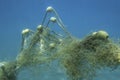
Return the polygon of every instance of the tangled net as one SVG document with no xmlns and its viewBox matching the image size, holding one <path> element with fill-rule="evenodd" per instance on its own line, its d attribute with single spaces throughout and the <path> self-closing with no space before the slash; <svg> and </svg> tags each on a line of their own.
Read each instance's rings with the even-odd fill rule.
<svg viewBox="0 0 120 80">
<path fill-rule="evenodd" d="M 111 40 L 108 33 L 102 30 L 98 31 L 99 32 L 94 32 L 91 34 L 90 34 L 83 39 L 79 39 L 75 38 L 66 30 L 64 25 L 62 21 L 58 15 L 54 8 L 50 7 L 49 6 L 46 10 L 45 16 L 43 18 L 42 24 L 38 26 L 36 31 L 33 31 L 29 29 L 26 29 L 22 31 L 22 39 L 21 48 L 20 52 L 16 58 L 15 61 L 11 61 L 5 62 L 7 61 L 0 62 L 0 80 L 17 80 L 17 77 L 22 70 L 28 67 L 45 64 L 51 64 L 52 61 L 58 60 L 60 65 L 62 65 L 65 70 L 66 73 L 69 80 L 93 80 L 96 75 L 96 71 L 99 70 L 106 68 L 116 69 L 120 64 L 120 46 L 116 43 Z M 57 23 L 60 28 L 62 29 L 64 33 L 63 34 L 59 34 L 56 32 L 50 29 L 49 24 L 53 24 L 51 23 Z M 55 17 L 51 17 L 50 20 L 48 20 L 47 24 L 45 24 L 46 18 L 49 12 L 55 14 Z"/>
</svg>

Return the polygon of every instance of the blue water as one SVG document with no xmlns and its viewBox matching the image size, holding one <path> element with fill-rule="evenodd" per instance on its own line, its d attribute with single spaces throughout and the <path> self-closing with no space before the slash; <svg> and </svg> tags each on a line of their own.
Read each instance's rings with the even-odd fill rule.
<svg viewBox="0 0 120 80">
<path fill-rule="evenodd" d="M 76 37 L 81 38 L 82 38 L 89 33 L 95 31 L 101 30 L 105 30 L 109 33 L 111 38 L 116 39 L 120 38 L 120 13 L 120 0 L 0 0 L 0 61 L 7 60 L 14 60 L 16 56 L 19 52 L 19 50 L 21 43 L 21 31 L 26 28 L 29 28 L 35 30 L 37 25 L 39 25 L 41 22 L 47 6 L 51 6 L 55 8 L 59 14 L 63 21 L 66 26 L 67 30 L 73 35 Z M 120 78 L 120 69 L 118 69 L 112 72 L 108 72 L 107 70 L 98 72 L 98 77 L 94 79 L 97 80 L 119 80 Z M 40 80 L 65 80 L 66 80 L 66 77 L 62 74 L 64 74 L 64 72 L 58 73 L 53 70 L 52 70 L 42 74 L 46 74 L 47 75 Z M 57 74 L 58 74 L 55 78 L 54 76 L 56 75 L 51 72 L 52 71 Z M 26 74 L 21 72 L 22 73 L 19 75 L 24 77 L 25 76 L 21 74 Z M 39 80 L 39 79 L 36 78 L 36 80 Z M 26 75 L 29 76 L 29 75 L 30 74 Z M 47 79 L 45 78 L 46 77 L 47 77 Z"/>
</svg>

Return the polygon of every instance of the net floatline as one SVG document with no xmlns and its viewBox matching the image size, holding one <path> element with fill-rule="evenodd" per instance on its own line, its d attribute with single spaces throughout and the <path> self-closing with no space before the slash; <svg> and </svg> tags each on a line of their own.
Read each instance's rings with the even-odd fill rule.
<svg viewBox="0 0 120 80">
<path fill-rule="evenodd" d="M 107 67 L 113 69 L 120 65 L 120 50 L 119 45 L 118 45 L 110 40 L 108 33 L 104 31 L 92 32 L 94 33 L 90 34 L 83 39 L 81 40 L 77 39 L 70 35 L 68 31 L 67 32 L 62 21 L 59 17 L 57 13 L 54 8 L 50 7 L 49 6 L 46 10 L 46 12 L 42 22 L 41 25 L 38 26 L 36 31 L 33 31 L 29 29 L 26 29 L 22 31 L 22 41 L 21 50 L 17 57 L 15 61 L 3 62 L 0 63 L 0 80 L 17 80 L 17 75 L 23 70 L 28 67 L 37 66 L 35 65 L 49 64 L 55 60 L 58 60 L 60 65 L 62 65 L 65 70 L 67 75 L 68 75 L 68 79 L 73 80 L 92 80 L 96 75 L 96 70 L 100 70 Z M 53 33 L 53 31 L 48 27 L 51 22 L 53 23 L 57 23 L 60 27 L 65 33 L 65 34 L 63 37 L 58 35 L 58 34 Z M 51 17 L 48 21 L 46 25 L 44 24 L 46 20 L 48 13 L 51 13 L 52 11 L 55 15 L 55 17 Z"/>
</svg>

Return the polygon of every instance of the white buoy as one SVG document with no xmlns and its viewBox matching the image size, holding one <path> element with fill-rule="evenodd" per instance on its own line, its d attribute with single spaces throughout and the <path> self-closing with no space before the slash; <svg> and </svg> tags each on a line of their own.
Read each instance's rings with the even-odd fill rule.
<svg viewBox="0 0 120 80">
<path fill-rule="evenodd" d="M 55 43 L 51 43 L 49 44 L 50 48 L 55 48 L 56 44 Z"/>
<path fill-rule="evenodd" d="M 28 29 L 24 29 L 22 32 L 22 34 L 26 34 L 27 33 L 31 31 Z"/>
<path fill-rule="evenodd" d="M 37 30 L 42 30 L 43 28 L 43 26 L 42 25 L 38 25 L 37 28 Z"/>
<path fill-rule="evenodd" d="M 0 68 L 4 66 L 5 66 L 6 62 L 0 62 Z"/>
<path fill-rule="evenodd" d="M 97 32 L 94 32 L 93 31 L 92 36 L 95 36 Z"/>
<path fill-rule="evenodd" d="M 52 10 L 54 9 L 50 6 L 48 6 L 46 10 L 48 12 L 54 11 Z"/>
<path fill-rule="evenodd" d="M 55 22 L 56 22 L 56 18 L 54 17 L 52 17 L 51 16 L 50 21 Z"/>
<path fill-rule="evenodd" d="M 109 35 L 106 31 L 101 30 L 99 31 L 95 34 L 97 38 L 106 39 L 110 36 Z"/>
</svg>

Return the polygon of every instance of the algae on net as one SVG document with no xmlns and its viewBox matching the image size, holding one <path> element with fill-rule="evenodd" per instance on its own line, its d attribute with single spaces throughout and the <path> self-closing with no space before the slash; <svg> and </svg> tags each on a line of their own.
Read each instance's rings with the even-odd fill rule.
<svg viewBox="0 0 120 80">
<path fill-rule="evenodd" d="M 108 38 L 108 34 L 104 31 L 99 31 L 95 33 L 97 34 L 91 34 L 85 38 L 81 40 L 74 39 L 69 42 L 67 41 L 62 45 L 60 50 L 57 52 L 62 55 L 60 61 L 62 62 L 60 62 L 65 68 L 70 80 L 92 80 L 96 75 L 96 71 L 107 67 L 113 69 L 117 67 L 120 63 L 119 62 L 118 54 L 120 54 L 120 50 L 118 45 L 113 42 Z M 100 34 L 103 32 L 106 34 L 104 35 Z"/>
<path fill-rule="evenodd" d="M 16 62 L 1 62 L 0 65 L 0 80 L 16 80 L 17 79 L 17 75 L 16 77 L 17 74 L 16 67 Z"/>
<path fill-rule="evenodd" d="M 107 67 L 113 69 L 117 68 L 120 64 L 120 48 L 118 44 L 112 41 L 109 37 L 108 33 L 105 31 L 99 30 L 101 31 L 95 32 L 94 32 L 83 39 L 77 39 L 70 35 L 71 34 L 67 31 L 66 31 L 65 27 L 57 13 L 54 8 L 50 7 L 49 6 L 46 10 L 46 13 L 43 20 L 41 25 L 38 26 L 36 31 L 31 31 L 33 30 L 26 29 L 22 31 L 22 41 L 20 53 L 17 56 L 15 61 L 4 62 L 0 62 L 0 80 L 17 80 L 17 77 L 21 71 L 28 68 L 29 67 L 31 67 L 39 65 L 50 64 L 54 61 L 56 60 L 60 62 L 59 63 L 65 71 L 68 78 L 68 80 L 93 80 L 96 75 L 96 71 L 99 70 L 103 69 Z M 57 23 L 62 30 L 63 30 L 64 34 L 63 36 L 59 35 L 56 31 L 51 30 L 51 29 L 49 26 L 50 23 Z M 47 24 L 44 25 L 46 18 L 48 13 L 52 13 L 51 12 L 55 14 L 55 17 L 50 18 L 50 20 L 48 20 Z"/>
</svg>

